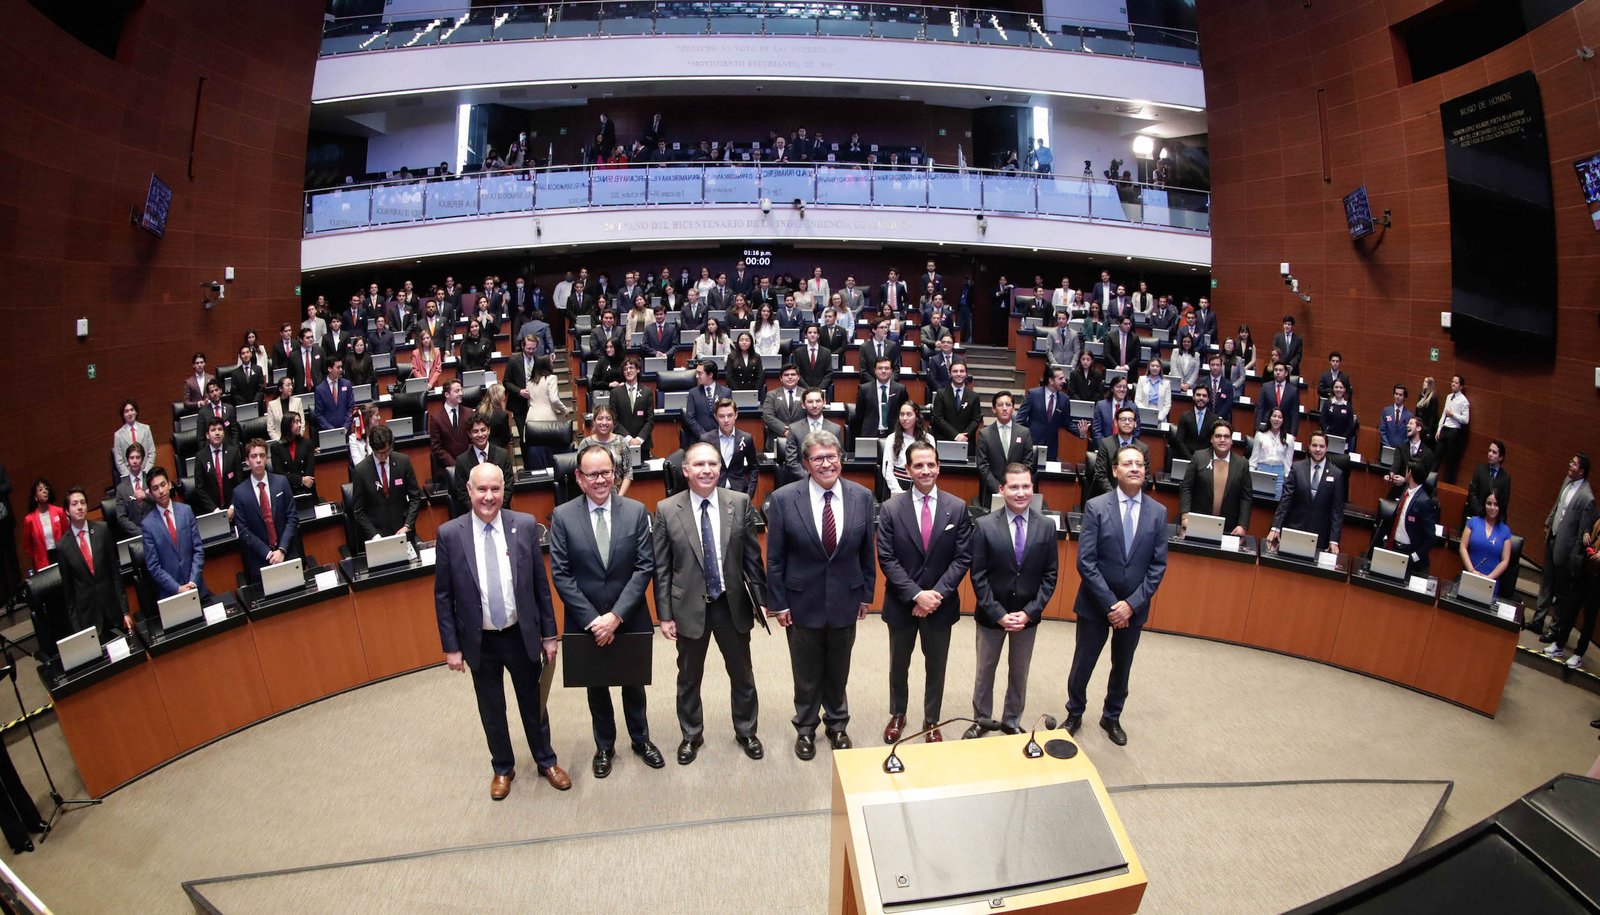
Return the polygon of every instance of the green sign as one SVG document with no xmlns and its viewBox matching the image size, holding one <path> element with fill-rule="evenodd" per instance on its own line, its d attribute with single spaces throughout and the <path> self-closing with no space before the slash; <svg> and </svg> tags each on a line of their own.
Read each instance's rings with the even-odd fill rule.
<svg viewBox="0 0 1600 915">
<path fill-rule="evenodd" d="M 1215 290 L 1218 286 L 1218 282 L 1217 279 L 1213 278 L 1210 281 L 1210 287 Z"/>
<path fill-rule="evenodd" d="M 1439 348 L 1430 348 L 1430 361 L 1435 362 L 1439 360 Z"/>
<path fill-rule="evenodd" d="M 90 363 L 87 367 L 87 377 L 92 380 L 96 378 L 97 371 L 96 364 Z"/>
<path fill-rule="evenodd" d="M 294 295 L 298 297 L 302 294 L 302 289 L 301 285 L 297 284 L 294 288 Z"/>
</svg>

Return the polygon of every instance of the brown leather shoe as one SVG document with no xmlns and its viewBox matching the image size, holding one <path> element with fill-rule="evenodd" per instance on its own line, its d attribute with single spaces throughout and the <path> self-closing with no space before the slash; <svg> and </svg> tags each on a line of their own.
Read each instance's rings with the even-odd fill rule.
<svg viewBox="0 0 1600 915">
<path fill-rule="evenodd" d="M 943 742 L 942 732 L 939 729 L 935 728 L 927 733 L 924 738 L 925 742 L 930 743 Z M 923 728 L 932 728 L 937 722 L 924 722 Z"/>
<path fill-rule="evenodd" d="M 567 773 L 558 765 L 554 765 L 544 770 L 540 773 L 550 785 L 558 790 L 569 790 L 572 786 L 571 780 Z"/>
<path fill-rule="evenodd" d="M 508 796 L 512 780 L 515 776 L 514 772 L 505 774 L 497 774 L 492 777 L 490 795 L 492 800 L 497 801 L 503 800 Z"/>
<path fill-rule="evenodd" d="M 905 719 L 904 715 L 893 715 L 889 720 L 883 732 L 883 739 L 885 744 L 891 744 L 900 739 L 905 726 Z"/>
</svg>

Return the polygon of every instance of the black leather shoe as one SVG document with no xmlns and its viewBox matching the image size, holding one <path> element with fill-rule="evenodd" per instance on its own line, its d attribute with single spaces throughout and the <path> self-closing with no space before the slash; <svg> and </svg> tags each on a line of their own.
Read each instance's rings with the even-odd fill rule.
<svg viewBox="0 0 1600 915">
<path fill-rule="evenodd" d="M 1116 746 L 1126 746 L 1129 738 L 1117 719 L 1102 718 L 1099 724 Z"/>
<path fill-rule="evenodd" d="M 1082 716 L 1069 714 L 1063 723 L 1062 727 L 1071 735 L 1075 737 L 1082 724 Z"/>
<path fill-rule="evenodd" d="M 1549 644 L 1554 642 L 1555 640 L 1553 633 L 1547 631 L 1540 634 L 1538 640 L 1540 644 Z"/>
<path fill-rule="evenodd" d="M 677 762 L 681 765 L 688 765 L 695 761 L 699 748 L 704 744 L 703 737 L 697 736 L 691 740 L 686 739 L 681 742 L 677 752 Z"/>
<path fill-rule="evenodd" d="M 31 840 L 26 840 L 20 845 L 13 845 L 12 850 L 14 854 L 20 854 L 26 852 L 31 852 L 35 850 L 35 846 Z"/>
<path fill-rule="evenodd" d="M 983 730 L 981 726 L 977 724 L 973 724 L 963 733 L 963 739 L 976 739 L 982 736 Z"/>
<path fill-rule="evenodd" d="M 1002 732 L 1008 735 L 1016 735 L 1024 732 L 1019 726 L 1006 724 L 1002 723 L 1001 728 Z"/>
<path fill-rule="evenodd" d="M 26 828 L 29 832 L 36 833 L 43 833 L 49 829 L 48 823 L 41 818 L 30 823 L 26 824 Z"/>
<path fill-rule="evenodd" d="M 592 760 L 592 767 L 593 775 L 599 779 L 606 778 L 611 772 L 615 753 L 614 749 L 597 750 Z"/>
<path fill-rule="evenodd" d="M 834 750 L 844 750 L 852 748 L 853 745 L 848 735 L 844 730 L 838 731 L 829 731 L 827 735 L 831 745 Z"/>
<path fill-rule="evenodd" d="M 658 748 L 650 740 L 632 743 L 633 752 L 644 760 L 649 767 L 657 769 L 664 767 L 665 761 Z"/>
<path fill-rule="evenodd" d="M 764 756 L 764 748 L 758 737 L 754 735 L 742 737 L 736 737 L 736 742 L 741 748 L 747 757 L 753 760 L 761 760 Z"/>
<path fill-rule="evenodd" d="M 1592 728 L 1600 728 L 1600 718 L 1596 718 L 1589 723 Z"/>
<path fill-rule="evenodd" d="M 814 758 L 816 752 L 814 735 L 808 734 L 802 734 L 797 737 L 795 745 L 795 753 L 798 758 L 802 760 L 810 760 Z"/>
</svg>

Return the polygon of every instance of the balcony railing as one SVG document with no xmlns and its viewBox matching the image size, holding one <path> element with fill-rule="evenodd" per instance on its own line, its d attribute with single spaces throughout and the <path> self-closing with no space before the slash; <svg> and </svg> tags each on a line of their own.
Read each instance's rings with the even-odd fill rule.
<svg viewBox="0 0 1600 915">
<path fill-rule="evenodd" d="M 1032 216 L 1135 225 L 1209 233 L 1209 194 L 1203 191 L 1132 184 L 1115 184 L 1087 177 L 949 168 L 904 168 L 879 166 L 700 163 L 692 164 L 562 167 L 359 185 L 305 193 L 305 235 L 442 220 L 606 207 L 695 206 L 760 206 L 791 213 L 799 206 L 886 207 L 1014 216 Z"/>
<path fill-rule="evenodd" d="M 619 2 L 591 0 L 577 3 L 508 5 L 420 14 L 418 19 L 384 22 L 382 15 L 329 18 L 325 23 L 321 56 L 405 48 L 498 41 L 637 35 L 774 35 L 873 38 L 1042 49 L 1145 59 L 1195 66 L 1201 64 L 1196 32 L 1155 25 L 1062 18 L 1007 11 L 896 3 L 736 2 Z"/>
</svg>

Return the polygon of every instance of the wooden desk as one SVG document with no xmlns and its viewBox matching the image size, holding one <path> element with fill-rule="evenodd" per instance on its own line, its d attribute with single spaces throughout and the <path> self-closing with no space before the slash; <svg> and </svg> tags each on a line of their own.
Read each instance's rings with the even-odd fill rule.
<svg viewBox="0 0 1600 915">
<path fill-rule="evenodd" d="M 362 557 L 342 561 L 340 568 L 351 587 L 353 607 L 368 678 L 376 679 L 437 664 L 443 658 L 433 595 L 434 565 L 420 558 L 416 563 L 370 573 Z M 419 545 L 419 555 L 432 544 L 428 541 Z"/>
<path fill-rule="evenodd" d="M 1415 684 L 1425 650 L 1434 612 L 1432 594 L 1424 595 L 1411 592 L 1404 587 L 1374 579 L 1358 567 L 1353 573 L 1331 659 L 1333 664 L 1405 684 Z"/>
<path fill-rule="evenodd" d="M 273 712 L 253 639 L 244 611 L 229 596 L 230 612 L 228 619 L 212 625 L 197 623 L 194 628 L 170 637 L 161 629 L 159 619 L 144 621 L 142 635 L 150 646 L 154 672 L 175 742 L 175 753 L 183 752 L 269 716 Z"/>
<path fill-rule="evenodd" d="M 85 672 L 63 677 L 56 662 L 39 667 L 40 674 L 51 694 L 59 723 L 88 794 L 97 798 L 177 754 L 178 747 L 167 718 L 161 691 L 146 652 L 136 646 L 128 659 L 111 664 L 96 664 Z"/>
<path fill-rule="evenodd" d="M 1416 678 L 1417 688 L 1491 716 L 1498 711 L 1508 673 L 1517 649 L 1519 626 L 1515 621 L 1504 619 L 1458 599 L 1454 581 L 1444 582 L 1440 603 L 1434 610 L 1427 644 Z"/>
<path fill-rule="evenodd" d="M 1323 662 L 1331 661 L 1348 588 L 1349 556 L 1340 556 L 1338 566 L 1331 570 L 1268 550 L 1260 554 L 1243 640 L 1249 644 Z"/>
<path fill-rule="evenodd" d="M 369 679 L 358 625 L 348 586 L 342 582 L 327 591 L 316 591 L 314 585 L 293 595 L 261 600 L 258 586 L 249 586 L 241 592 L 241 600 L 246 605 L 273 711 L 283 711 L 355 686 Z"/>
<path fill-rule="evenodd" d="M 1168 631 L 1234 642 L 1245 642 L 1245 625 L 1251 602 L 1255 579 L 1255 538 L 1246 537 L 1240 550 L 1224 550 L 1220 547 L 1175 539 L 1169 545 L 1169 561 L 1166 576 L 1153 602 L 1146 627 L 1158 631 Z"/>
</svg>

